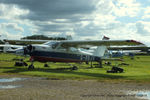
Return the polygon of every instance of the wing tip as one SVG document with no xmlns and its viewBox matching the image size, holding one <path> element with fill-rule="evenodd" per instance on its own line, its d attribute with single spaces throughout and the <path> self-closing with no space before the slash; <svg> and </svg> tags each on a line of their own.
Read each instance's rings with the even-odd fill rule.
<svg viewBox="0 0 150 100">
<path fill-rule="evenodd" d="M 142 45 L 146 45 L 142 43 L 142 42 L 134 40 L 127 40 L 127 42 L 130 42 Z"/>
</svg>

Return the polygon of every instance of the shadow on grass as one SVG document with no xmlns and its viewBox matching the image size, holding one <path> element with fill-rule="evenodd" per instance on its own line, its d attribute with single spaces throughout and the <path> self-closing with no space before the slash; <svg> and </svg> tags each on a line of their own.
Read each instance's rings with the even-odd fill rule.
<svg viewBox="0 0 150 100">
<path fill-rule="evenodd" d="M 107 74 L 97 73 L 83 72 L 79 72 L 71 70 L 71 68 L 58 68 L 54 69 L 44 68 L 36 68 L 32 70 L 29 70 L 25 67 L 14 67 L 14 70 L 10 69 L 12 70 L 6 71 L 3 73 L 17 73 L 31 71 L 34 73 L 34 71 L 51 73 L 58 74 L 70 74 L 70 76 L 74 74 L 75 75 L 81 75 L 81 78 L 83 76 L 87 76 L 95 78 L 99 78 L 114 79 L 121 79 L 126 77 L 119 75 L 110 75 L 106 73 Z M 75 77 L 74 75 L 73 77 Z M 62 76 L 63 78 L 63 75 Z M 66 77 L 67 79 L 67 76 Z"/>
</svg>

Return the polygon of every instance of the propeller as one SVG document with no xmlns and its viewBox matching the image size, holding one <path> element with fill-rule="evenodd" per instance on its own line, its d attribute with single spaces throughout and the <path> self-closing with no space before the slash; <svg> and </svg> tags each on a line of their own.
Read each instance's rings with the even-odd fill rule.
<svg viewBox="0 0 150 100">
<path fill-rule="evenodd" d="M 31 44 L 27 46 L 27 51 L 28 49 L 30 53 L 31 52 L 33 48 L 33 46 Z"/>
<path fill-rule="evenodd" d="M 30 55 L 33 49 L 33 47 L 30 43 L 30 45 L 28 45 L 23 48 L 24 52 L 24 56 L 25 55 L 29 54 Z"/>
</svg>

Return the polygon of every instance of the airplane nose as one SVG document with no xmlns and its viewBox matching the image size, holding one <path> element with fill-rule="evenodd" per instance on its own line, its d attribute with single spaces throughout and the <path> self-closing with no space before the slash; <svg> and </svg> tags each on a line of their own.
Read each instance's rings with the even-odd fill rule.
<svg viewBox="0 0 150 100">
<path fill-rule="evenodd" d="M 32 51 L 33 51 L 35 47 L 31 45 L 27 45 L 29 46 L 24 47 L 24 55 L 29 54 L 30 55 Z"/>
<path fill-rule="evenodd" d="M 24 54 L 25 55 L 29 54 L 28 53 L 27 46 L 23 48 Z"/>
<path fill-rule="evenodd" d="M 32 45 L 28 45 L 27 48 L 29 51 L 30 53 L 32 51 L 33 47 Z"/>
</svg>

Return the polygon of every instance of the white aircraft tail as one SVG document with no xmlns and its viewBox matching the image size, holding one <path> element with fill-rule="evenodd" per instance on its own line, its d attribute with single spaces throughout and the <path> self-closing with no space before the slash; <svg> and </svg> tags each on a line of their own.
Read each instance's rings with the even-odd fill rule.
<svg viewBox="0 0 150 100">
<path fill-rule="evenodd" d="M 96 48 L 93 54 L 94 56 L 103 57 L 105 53 L 105 52 L 107 49 L 107 47 L 105 46 L 98 46 L 97 49 Z"/>
<path fill-rule="evenodd" d="M 3 47 L 3 52 L 6 53 L 8 49 L 10 49 L 9 43 L 7 42 L 6 41 L 4 48 Z"/>
<path fill-rule="evenodd" d="M 93 54 L 94 56 L 103 57 L 104 57 L 106 52 L 107 48 L 106 46 L 98 46 L 97 49 L 96 48 Z M 103 36 L 102 40 L 109 40 L 111 38 L 104 36 Z"/>
</svg>

